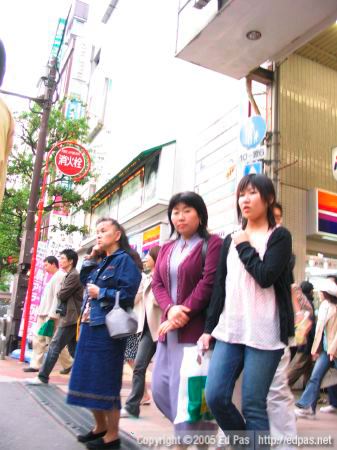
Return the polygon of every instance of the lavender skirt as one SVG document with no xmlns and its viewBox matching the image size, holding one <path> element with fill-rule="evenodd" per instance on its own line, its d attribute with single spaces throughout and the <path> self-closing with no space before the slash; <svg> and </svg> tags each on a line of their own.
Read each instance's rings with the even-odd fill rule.
<svg viewBox="0 0 337 450">
<path fill-rule="evenodd" d="M 184 347 L 189 346 L 194 346 L 195 344 L 178 343 L 178 331 L 172 331 L 167 334 L 166 343 L 158 342 L 156 351 L 153 371 L 152 376 L 152 395 L 155 403 L 159 410 L 173 423 L 177 415 L 178 397 L 180 378 L 180 370 L 183 357 Z M 196 430 L 200 431 L 213 430 L 218 429 L 215 423 L 203 421 L 193 423 L 184 422 L 174 425 L 175 433 L 183 435 L 190 430 Z"/>
</svg>

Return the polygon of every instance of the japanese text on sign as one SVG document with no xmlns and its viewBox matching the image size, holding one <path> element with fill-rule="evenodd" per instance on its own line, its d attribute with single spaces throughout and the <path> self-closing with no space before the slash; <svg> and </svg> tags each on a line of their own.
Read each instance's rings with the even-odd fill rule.
<svg viewBox="0 0 337 450">
<path fill-rule="evenodd" d="M 57 167 L 63 174 L 71 176 L 77 175 L 83 170 L 85 163 L 84 158 L 82 154 L 78 149 L 71 147 L 64 147 L 59 150 L 56 156 L 55 162 Z"/>
</svg>

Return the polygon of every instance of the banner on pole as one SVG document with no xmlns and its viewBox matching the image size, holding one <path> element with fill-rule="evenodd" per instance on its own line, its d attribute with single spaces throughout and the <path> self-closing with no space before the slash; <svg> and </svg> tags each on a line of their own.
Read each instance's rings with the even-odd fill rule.
<svg viewBox="0 0 337 450">
<path fill-rule="evenodd" d="M 40 301 L 44 286 L 48 281 L 51 276 L 44 271 L 44 260 L 47 255 L 47 243 L 39 240 L 38 244 L 36 260 L 35 276 L 33 286 L 31 302 L 27 336 L 29 340 L 31 340 L 35 330 L 35 326 L 37 322 L 38 309 L 40 304 Z M 19 332 L 19 336 L 22 337 L 24 325 L 24 321 L 27 297 L 25 300 L 24 310 L 21 321 L 20 326 Z"/>
</svg>

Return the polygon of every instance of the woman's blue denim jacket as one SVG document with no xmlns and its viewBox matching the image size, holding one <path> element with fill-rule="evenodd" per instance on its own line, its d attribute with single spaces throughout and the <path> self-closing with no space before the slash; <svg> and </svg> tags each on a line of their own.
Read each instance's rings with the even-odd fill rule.
<svg viewBox="0 0 337 450">
<path fill-rule="evenodd" d="M 90 283 L 97 285 L 100 289 L 98 298 L 91 299 L 90 324 L 94 326 L 105 324 L 105 316 L 111 310 L 115 303 L 115 297 L 116 291 L 120 290 L 120 306 L 126 309 L 133 306 L 135 297 L 141 280 L 141 274 L 132 257 L 121 248 L 111 255 L 105 258 L 99 263 L 92 260 L 86 260 L 83 264 L 80 273 L 80 278 L 83 285 Z M 82 307 L 83 312 L 87 299 L 87 292 L 85 291 Z"/>
</svg>

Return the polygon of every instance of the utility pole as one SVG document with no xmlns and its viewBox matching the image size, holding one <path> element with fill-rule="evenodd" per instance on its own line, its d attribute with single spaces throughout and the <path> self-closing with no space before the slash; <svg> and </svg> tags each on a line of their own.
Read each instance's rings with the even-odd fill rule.
<svg viewBox="0 0 337 450">
<path fill-rule="evenodd" d="M 37 206 L 41 181 L 41 175 L 46 146 L 48 130 L 48 123 L 52 105 L 54 94 L 56 87 L 57 58 L 53 58 L 50 63 L 47 77 L 43 78 L 46 87 L 44 96 L 41 102 L 43 108 L 37 145 L 30 195 L 25 228 L 22 241 L 19 259 L 18 272 L 15 279 L 12 297 L 12 309 L 13 323 L 11 333 L 10 349 L 15 348 L 21 319 L 28 282 L 28 277 L 27 273 L 30 267 L 33 247 L 35 223 L 35 216 L 37 212 Z"/>
</svg>

